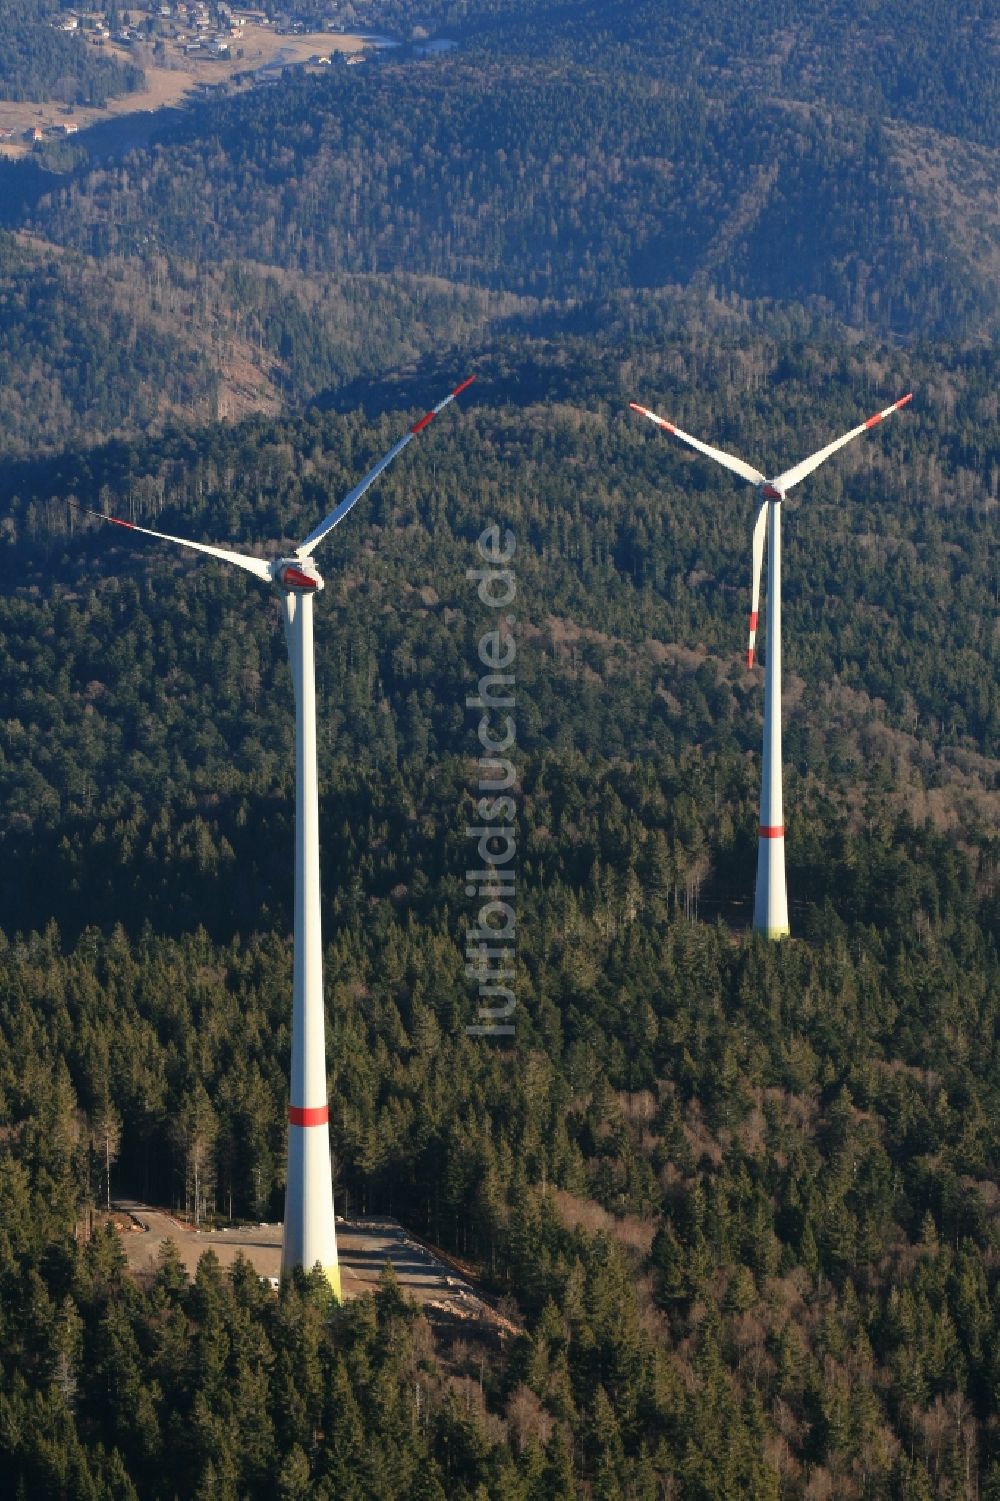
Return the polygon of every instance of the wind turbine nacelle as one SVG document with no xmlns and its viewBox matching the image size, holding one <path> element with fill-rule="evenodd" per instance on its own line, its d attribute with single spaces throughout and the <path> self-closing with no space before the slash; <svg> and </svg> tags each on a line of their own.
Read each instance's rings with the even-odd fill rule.
<svg viewBox="0 0 1000 1501">
<path fill-rule="evenodd" d="M 281 559 L 273 565 L 275 583 L 284 590 L 299 594 L 311 594 L 323 589 L 325 584 L 311 560 L 293 557 Z"/>
</svg>

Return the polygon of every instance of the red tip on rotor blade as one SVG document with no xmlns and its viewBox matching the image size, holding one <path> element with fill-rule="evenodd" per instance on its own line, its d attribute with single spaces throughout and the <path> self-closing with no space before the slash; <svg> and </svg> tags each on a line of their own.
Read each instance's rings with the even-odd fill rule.
<svg viewBox="0 0 1000 1501">
<path fill-rule="evenodd" d="M 755 631 L 758 623 L 758 611 L 752 611 L 750 615 L 750 630 Z"/>
<path fill-rule="evenodd" d="M 747 654 L 747 665 L 748 669 L 752 669 L 754 662 L 754 652 L 753 648 L 749 648 Z"/>
<path fill-rule="evenodd" d="M 136 529 L 133 524 L 118 518 L 108 515 L 103 518 L 114 524 L 129 529 Z"/>
<path fill-rule="evenodd" d="M 434 411 L 429 411 L 426 415 L 413 425 L 410 430 L 412 434 L 416 434 L 423 430 L 433 419 L 436 414 Z"/>
<path fill-rule="evenodd" d="M 665 430 L 672 433 L 676 432 L 675 426 L 671 423 L 650 410 L 634 402 L 630 402 L 629 405 L 631 409 L 648 418 Z"/>
<path fill-rule="evenodd" d="M 909 403 L 913 398 L 913 393 L 910 392 L 891 406 L 891 407 L 882 412 L 877 413 L 868 419 L 864 425 L 868 429 L 872 428 L 880 422 L 887 416 Z"/>
<path fill-rule="evenodd" d="M 457 397 L 475 381 L 477 375 L 473 374 L 457 386 L 451 393 L 453 397 Z"/>
</svg>

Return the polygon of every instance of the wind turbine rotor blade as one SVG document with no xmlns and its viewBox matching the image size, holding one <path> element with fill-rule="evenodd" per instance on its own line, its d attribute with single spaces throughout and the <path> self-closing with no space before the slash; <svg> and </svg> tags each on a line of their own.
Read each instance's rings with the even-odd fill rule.
<svg viewBox="0 0 1000 1501">
<path fill-rule="evenodd" d="M 646 417 L 658 426 L 752 484 L 765 484 L 765 477 L 756 469 L 744 461 L 708 445 L 684 432 L 668 421 L 650 410 L 634 402 L 629 402 L 629 408 Z"/>
<path fill-rule="evenodd" d="M 296 555 L 301 558 L 309 557 L 319 543 L 346 515 L 372 484 L 415 436 L 421 432 L 431 423 L 435 416 L 471 385 L 476 377 L 472 376 L 462 382 L 412 426 L 396 443 L 368 472 L 361 480 L 306 538 L 296 550 Z"/>
<path fill-rule="evenodd" d="M 784 494 L 810 474 L 843 446 L 877 425 L 894 412 L 906 405 L 912 400 L 912 392 L 907 394 L 885 409 L 874 414 L 858 426 L 776 478 L 771 482 L 776 489 Z"/>
<path fill-rule="evenodd" d="M 268 563 L 256 558 L 227 549 L 161 533 L 86 507 L 78 505 L 78 509 L 117 526 L 207 554 L 222 561 L 230 563 L 243 569 L 268 582 L 272 579 L 271 569 Z"/>
<path fill-rule="evenodd" d="M 747 657 L 747 668 L 752 669 L 754 663 L 759 604 L 760 586 L 764 546 L 766 541 L 767 519 L 769 502 L 765 500 L 760 506 L 753 530 L 752 551 L 751 609 L 749 628 L 749 641 Z"/>
</svg>

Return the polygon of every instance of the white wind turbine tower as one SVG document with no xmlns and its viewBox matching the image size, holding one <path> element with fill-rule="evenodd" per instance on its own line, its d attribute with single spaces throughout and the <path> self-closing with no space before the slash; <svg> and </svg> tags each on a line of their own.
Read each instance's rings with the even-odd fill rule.
<svg viewBox="0 0 1000 1501">
<path fill-rule="evenodd" d="M 290 1095 L 282 1269 L 321 1267 L 338 1299 L 342 1295 L 336 1241 L 329 1139 L 321 930 L 315 683 L 313 644 L 313 596 L 325 587 L 310 555 L 417 433 L 476 379 L 470 376 L 412 426 L 291 554 L 268 562 L 249 555 L 164 534 L 97 512 L 92 513 L 119 526 L 202 552 L 247 571 L 278 590 L 282 598 L 287 646 L 296 706 L 296 819 L 294 895 L 294 960 Z"/>
<path fill-rule="evenodd" d="M 753 667 L 764 542 L 768 536 L 768 617 L 758 855 L 753 928 L 768 938 L 777 940 L 789 934 L 784 848 L 784 827 L 782 803 L 780 506 L 789 491 L 845 445 L 872 428 L 913 399 L 911 392 L 771 481 L 751 465 L 700 441 L 641 405 L 631 401 L 630 408 L 757 487 L 760 500 L 752 540 L 752 592 L 747 666 Z"/>
</svg>

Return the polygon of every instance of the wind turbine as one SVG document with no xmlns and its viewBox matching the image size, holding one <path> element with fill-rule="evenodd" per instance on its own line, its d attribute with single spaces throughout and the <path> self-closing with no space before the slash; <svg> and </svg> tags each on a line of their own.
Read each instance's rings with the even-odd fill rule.
<svg viewBox="0 0 1000 1501">
<path fill-rule="evenodd" d="M 845 445 L 872 428 L 912 400 L 912 391 L 771 481 L 747 462 L 701 442 L 650 410 L 632 401 L 629 408 L 757 487 L 760 500 L 752 538 L 751 606 L 747 666 L 753 668 L 764 543 L 768 537 L 768 646 L 766 658 L 762 768 L 757 872 L 753 928 L 770 939 L 780 939 L 789 933 L 785 870 L 782 795 L 781 707 L 781 613 L 780 506 L 788 492 Z"/>
<path fill-rule="evenodd" d="M 120 527 L 202 552 L 247 571 L 278 590 L 282 598 L 286 639 L 296 706 L 296 816 L 294 898 L 294 951 L 291 1071 L 282 1270 L 320 1266 L 339 1300 L 341 1289 L 336 1240 L 329 1139 L 321 933 L 315 679 L 313 644 L 313 598 L 325 585 L 311 557 L 317 546 L 342 520 L 384 470 L 434 417 L 472 383 L 474 376 L 461 383 L 411 427 L 290 555 L 267 561 L 238 552 L 165 534 L 98 512 L 90 512 Z"/>
</svg>

